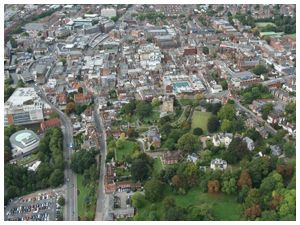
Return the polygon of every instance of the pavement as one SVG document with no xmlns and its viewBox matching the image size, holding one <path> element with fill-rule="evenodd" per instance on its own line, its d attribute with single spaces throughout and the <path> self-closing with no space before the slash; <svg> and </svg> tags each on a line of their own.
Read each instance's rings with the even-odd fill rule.
<svg viewBox="0 0 300 225">
<path fill-rule="evenodd" d="M 63 131 L 64 137 L 63 141 L 64 157 L 66 164 L 65 170 L 64 172 L 66 181 L 65 185 L 66 191 L 66 202 L 65 207 L 64 220 L 69 221 L 74 221 L 78 220 L 77 203 L 77 177 L 73 172 L 70 167 L 71 161 L 71 157 L 73 150 L 70 146 L 72 144 L 73 147 L 73 129 L 72 124 L 69 118 L 59 109 L 48 100 L 44 93 L 42 89 L 37 86 L 33 86 L 41 98 L 50 105 L 55 112 L 59 115 L 61 122 L 64 128 Z"/>
</svg>

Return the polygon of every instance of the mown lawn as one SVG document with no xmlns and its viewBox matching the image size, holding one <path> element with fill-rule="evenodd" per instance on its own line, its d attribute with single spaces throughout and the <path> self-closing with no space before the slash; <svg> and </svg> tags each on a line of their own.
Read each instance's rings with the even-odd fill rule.
<svg viewBox="0 0 300 225">
<path fill-rule="evenodd" d="M 212 114 L 209 112 L 194 111 L 192 118 L 192 129 L 199 127 L 200 128 L 205 132 L 203 133 L 207 133 L 207 126 L 208 120 L 211 116 Z"/>
<path fill-rule="evenodd" d="M 185 208 L 191 205 L 196 206 L 205 203 L 212 204 L 213 209 L 213 213 L 216 221 L 231 221 L 242 220 L 241 215 L 242 210 L 241 205 L 237 203 L 234 196 L 228 196 L 221 193 L 220 194 L 216 194 L 202 193 L 200 189 L 196 187 L 192 189 L 185 195 L 176 195 L 170 192 L 166 193 L 165 197 L 170 196 L 174 197 L 177 205 L 181 207 Z M 149 212 L 155 210 L 160 219 L 164 212 L 163 211 L 163 207 L 161 202 L 156 203 L 152 204 L 148 202 L 146 206 L 138 210 L 138 214 L 135 216 L 135 220 L 149 220 Z"/>
<path fill-rule="evenodd" d="M 267 25 L 271 25 L 275 27 L 277 26 L 273 23 L 271 22 L 258 22 L 254 24 L 259 28 L 263 28 L 267 26 Z"/>
<path fill-rule="evenodd" d="M 116 160 L 119 161 L 125 160 L 125 158 L 129 155 L 133 154 L 135 150 L 136 149 L 138 148 L 138 144 L 136 142 L 125 140 L 123 145 L 122 148 L 118 149 L 116 149 Z"/>
<path fill-rule="evenodd" d="M 78 206 L 78 215 L 80 218 L 80 220 L 94 220 L 95 213 L 96 207 L 96 202 L 97 201 L 93 200 L 90 207 L 86 207 L 85 200 L 88 195 L 89 190 L 88 187 L 89 186 L 84 186 L 82 183 L 83 176 L 81 175 L 77 175 L 77 188 L 79 192 L 79 194 L 77 198 Z"/>
<path fill-rule="evenodd" d="M 156 158 L 154 161 L 153 170 L 153 175 L 155 176 L 159 175 L 159 174 L 163 167 L 163 165 L 160 158 Z"/>
<path fill-rule="evenodd" d="M 195 105 L 199 103 L 199 100 L 195 99 L 179 99 L 179 102 L 184 106 L 191 105 Z"/>
</svg>

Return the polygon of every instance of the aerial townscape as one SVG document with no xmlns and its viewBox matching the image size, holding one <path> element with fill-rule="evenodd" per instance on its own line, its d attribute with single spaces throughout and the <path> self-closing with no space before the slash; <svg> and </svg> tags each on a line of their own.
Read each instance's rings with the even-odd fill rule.
<svg viewBox="0 0 300 225">
<path fill-rule="evenodd" d="M 149 221 L 243 221 L 247 220 L 266 221 L 296 221 L 296 5 L 279 4 L 211 4 L 207 5 L 135 4 L 85 5 L 75 4 L 5 4 L 4 9 L 4 125 L 4 221 L 132 221 L 136 220 Z"/>
</svg>

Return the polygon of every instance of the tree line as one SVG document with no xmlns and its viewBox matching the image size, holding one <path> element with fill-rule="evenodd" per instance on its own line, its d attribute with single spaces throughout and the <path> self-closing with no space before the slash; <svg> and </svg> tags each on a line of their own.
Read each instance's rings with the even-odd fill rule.
<svg viewBox="0 0 300 225">
<path fill-rule="evenodd" d="M 38 159 L 42 162 L 36 171 L 30 171 L 26 168 L 22 166 L 16 164 L 12 164 L 6 163 L 4 171 L 5 175 L 4 181 L 5 187 L 5 204 L 10 199 L 33 192 L 40 189 L 44 189 L 50 187 L 58 187 L 64 183 L 64 170 L 63 149 L 62 145 L 63 141 L 63 136 L 62 132 L 60 128 L 54 127 L 46 131 L 44 137 L 40 141 L 38 148 Z"/>
</svg>

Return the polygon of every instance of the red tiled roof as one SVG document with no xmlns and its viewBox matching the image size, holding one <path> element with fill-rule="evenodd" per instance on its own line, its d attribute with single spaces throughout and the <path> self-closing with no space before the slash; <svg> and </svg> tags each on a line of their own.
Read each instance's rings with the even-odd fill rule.
<svg viewBox="0 0 300 225">
<path fill-rule="evenodd" d="M 86 94 L 86 95 L 82 93 L 76 93 L 78 94 L 74 94 L 74 99 L 75 103 L 78 102 L 83 102 L 88 100 L 92 97 L 91 96 L 90 94 Z"/>
<path fill-rule="evenodd" d="M 67 100 L 67 96 L 63 93 L 61 93 L 57 95 L 58 100 L 59 104 L 66 104 Z"/>
<path fill-rule="evenodd" d="M 110 184 L 106 184 L 105 187 L 105 192 L 108 193 L 112 193 L 116 191 L 116 184 L 114 183 Z"/>
<path fill-rule="evenodd" d="M 48 128 L 56 126 L 60 126 L 60 120 L 58 118 L 54 118 L 46 121 L 41 122 L 41 126 L 40 124 L 42 130 L 44 130 Z"/>
</svg>

